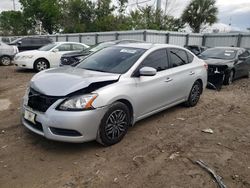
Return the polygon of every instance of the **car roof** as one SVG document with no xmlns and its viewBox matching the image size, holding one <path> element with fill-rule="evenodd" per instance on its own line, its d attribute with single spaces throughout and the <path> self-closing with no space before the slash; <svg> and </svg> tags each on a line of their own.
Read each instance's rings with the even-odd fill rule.
<svg viewBox="0 0 250 188">
<path fill-rule="evenodd" d="M 125 44 L 119 44 L 115 46 L 127 47 L 134 48 L 139 48 L 148 50 L 148 49 L 161 47 L 164 48 L 180 48 L 184 49 L 183 47 L 169 44 L 164 44 L 148 43 L 129 43 Z"/>
</svg>

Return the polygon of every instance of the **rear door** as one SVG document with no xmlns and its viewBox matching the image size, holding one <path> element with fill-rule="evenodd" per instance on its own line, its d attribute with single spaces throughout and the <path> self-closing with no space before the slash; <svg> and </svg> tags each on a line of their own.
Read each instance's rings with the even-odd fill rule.
<svg viewBox="0 0 250 188">
<path fill-rule="evenodd" d="M 196 75 L 199 70 L 198 69 L 197 63 L 193 63 L 194 56 L 190 53 L 182 49 L 176 48 L 169 48 L 168 51 L 170 64 L 169 71 L 169 77 L 173 80 L 171 90 L 169 95 L 171 98 L 170 100 L 174 102 L 180 100 L 182 100 L 187 98 L 194 83 L 196 79 Z"/>
</svg>

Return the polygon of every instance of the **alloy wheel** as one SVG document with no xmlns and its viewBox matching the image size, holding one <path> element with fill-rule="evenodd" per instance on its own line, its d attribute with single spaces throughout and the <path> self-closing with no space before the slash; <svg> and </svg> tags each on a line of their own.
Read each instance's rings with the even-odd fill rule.
<svg viewBox="0 0 250 188">
<path fill-rule="evenodd" d="M 198 99 L 199 101 L 200 93 L 200 88 L 198 84 L 195 84 L 192 89 L 191 94 L 191 99 L 192 103 L 197 103 Z"/>
<path fill-rule="evenodd" d="M 40 71 L 44 70 L 48 68 L 47 63 L 43 61 L 39 61 L 38 63 L 37 61 L 36 67 L 38 71 Z"/>
<path fill-rule="evenodd" d="M 8 57 L 2 57 L 1 60 L 2 65 L 7 66 L 11 64 L 11 59 Z"/>
<path fill-rule="evenodd" d="M 111 140 L 117 139 L 121 137 L 126 130 L 126 127 L 128 123 L 128 119 L 127 115 L 124 111 L 119 109 L 120 110 L 115 110 L 115 111 L 111 113 L 107 119 L 105 129 L 105 133 L 107 137 Z"/>
</svg>

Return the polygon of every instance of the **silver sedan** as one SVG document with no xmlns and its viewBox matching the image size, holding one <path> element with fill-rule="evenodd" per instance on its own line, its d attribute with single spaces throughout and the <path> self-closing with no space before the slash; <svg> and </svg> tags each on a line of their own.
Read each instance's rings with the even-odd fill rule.
<svg viewBox="0 0 250 188">
<path fill-rule="evenodd" d="M 199 59 L 189 51 L 181 47 L 164 44 L 134 43 L 136 44 L 117 45 L 100 50 L 82 61 L 78 66 L 69 68 L 56 68 L 43 71 L 35 75 L 32 79 L 24 97 L 22 109 L 22 123 L 30 130 L 49 139 L 68 142 L 83 142 L 95 140 L 104 145 L 111 145 L 120 141 L 125 135 L 129 127 L 133 125 L 140 120 L 178 104 L 183 103 L 189 107 L 195 106 L 198 102 L 203 90 L 207 84 L 207 66 L 204 61 Z"/>
</svg>

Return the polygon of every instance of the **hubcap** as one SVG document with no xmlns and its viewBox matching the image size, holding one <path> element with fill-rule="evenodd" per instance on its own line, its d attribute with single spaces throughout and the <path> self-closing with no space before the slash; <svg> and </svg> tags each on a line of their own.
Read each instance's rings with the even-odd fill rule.
<svg viewBox="0 0 250 188">
<path fill-rule="evenodd" d="M 42 61 L 39 61 L 37 64 L 37 70 L 41 71 L 47 69 L 47 65 L 46 62 Z"/>
<path fill-rule="evenodd" d="M 106 122 L 105 131 L 107 137 L 112 140 L 115 139 L 120 138 L 125 131 L 126 131 L 127 121 L 127 114 L 122 110 L 117 110 L 113 112 L 112 112 L 109 116 Z"/>
<path fill-rule="evenodd" d="M 198 101 L 200 93 L 200 89 L 199 85 L 195 84 L 197 85 L 194 85 L 193 89 L 192 87 L 191 95 L 191 99 L 193 103 L 196 103 Z"/>
<path fill-rule="evenodd" d="M 11 62 L 10 58 L 6 57 L 3 57 L 2 60 L 2 64 L 5 65 L 9 65 Z"/>
</svg>

